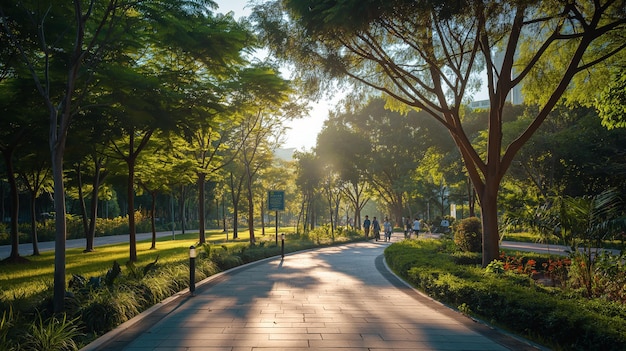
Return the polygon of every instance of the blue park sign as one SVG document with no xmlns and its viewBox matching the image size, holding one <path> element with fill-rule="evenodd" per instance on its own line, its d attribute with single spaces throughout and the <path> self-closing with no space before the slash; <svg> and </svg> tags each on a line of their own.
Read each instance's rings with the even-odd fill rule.
<svg viewBox="0 0 626 351">
<path fill-rule="evenodd" d="M 271 211 L 284 211 L 285 207 L 285 202 L 284 197 L 285 193 L 284 191 L 276 190 L 271 190 L 273 191 L 268 191 L 268 210 Z"/>
</svg>

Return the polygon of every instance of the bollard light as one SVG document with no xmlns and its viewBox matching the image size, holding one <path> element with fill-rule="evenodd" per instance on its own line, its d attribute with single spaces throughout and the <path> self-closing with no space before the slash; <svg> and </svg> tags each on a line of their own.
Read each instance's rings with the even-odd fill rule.
<svg viewBox="0 0 626 351">
<path fill-rule="evenodd" d="M 191 295 L 194 296 L 195 288 L 195 266 L 196 250 L 194 246 L 192 244 L 189 249 L 189 259 L 190 273 L 190 277 L 189 290 Z"/>
<path fill-rule="evenodd" d="M 281 235 L 281 259 L 284 259 L 284 247 L 285 235 L 283 232 Z"/>
</svg>

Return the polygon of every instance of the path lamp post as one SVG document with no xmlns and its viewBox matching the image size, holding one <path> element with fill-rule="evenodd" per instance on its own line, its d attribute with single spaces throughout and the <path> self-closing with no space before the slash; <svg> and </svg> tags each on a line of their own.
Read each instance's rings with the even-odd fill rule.
<svg viewBox="0 0 626 351">
<path fill-rule="evenodd" d="M 192 244 L 189 249 L 189 257 L 190 275 L 189 290 L 191 295 L 194 296 L 195 288 L 195 268 L 196 250 L 194 246 Z"/>
<path fill-rule="evenodd" d="M 281 259 L 284 259 L 284 253 L 285 235 L 283 232 L 281 235 Z"/>
</svg>

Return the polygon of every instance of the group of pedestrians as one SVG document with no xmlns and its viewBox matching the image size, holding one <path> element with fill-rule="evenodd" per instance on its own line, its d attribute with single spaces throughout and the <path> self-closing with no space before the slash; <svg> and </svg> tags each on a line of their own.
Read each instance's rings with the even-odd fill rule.
<svg viewBox="0 0 626 351">
<path fill-rule="evenodd" d="M 370 237 L 369 236 L 370 231 L 370 227 L 372 231 L 376 241 L 380 240 L 381 225 L 380 224 L 376 217 L 375 217 L 370 221 L 369 217 L 370 216 L 366 215 L 363 225 L 365 233 L 366 238 Z M 384 236 L 385 241 L 391 241 L 392 226 L 387 217 L 386 216 L 383 224 Z"/>
<path fill-rule="evenodd" d="M 376 241 L 380 240 L 381 225 L 375 216 L 370 222 L 369 216 L 366 214 L 363 226 L 366 238 L 368 238 L 370 233 L 370 227 Z M 405 238 L 409 238 L 411 233 L 415 233 L 414 234 L 417 239 L 420 229 L 420 222 L 418 218 L 417 218 L 411 223 L 407 217 L 406 223 Z M 391 241 L 391 235 L 393 227 L 387 216 L 385 217 L 382 228 L 384 231 L 384 238 L 385 242 Z"/>
</svg>

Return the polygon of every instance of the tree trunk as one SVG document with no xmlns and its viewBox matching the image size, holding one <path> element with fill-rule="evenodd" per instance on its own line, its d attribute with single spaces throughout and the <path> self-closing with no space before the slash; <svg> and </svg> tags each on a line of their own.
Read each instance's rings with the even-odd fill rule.
<svg viewBox="0 0 626 351">
<path fill-rule="evenodd" d="M 55 220 L 55 247 L 53 295 L 53 313 L 61 313 L 64 309 L 66 277 L 66 215 L 63 170 L 64 142 L 55 143 L 53 139 L 51 142 L 52 168 L 54 184 L 54 198 Z"/>
<path fill-rule="evenodd" d="M 0 199 L 2 199 L 2 201 L 0 201 L 0 222 L 4 222 L 3 221 L 5 217 L 5 206 L 4 202 L 5 194 L 5 190 L 4 181 L 0 179 Z"/>
<path fill-rule="evenodd" d="M 199 227 L 199 243 L 203 245 L 206 241 L 205 230 L 205 182 L 206 174 L 202 173 L 198 173 L 197 188 L 198 186 L 198 205 Z"/>
<path fill-rule="evenodd" d="M 238 239 L 238 210 L 239 194 L 240 193 L 236 192 L 234 181 L 234 177 L 233 173 L 230 173 L 230 182 L 231 198 L 233 206 L 233 239 Z"/>
<path fill-rule="evenodd" d="M 127 160 L 128 166 L 127 193 L 128 208 L 127 210 L 129 226 L 129 258 L 130 262 L 137 262 L 136 234 L 136 226 L 134 212 L 134 193 L 135 161 L 134 157 L 130 156 Z M 131 145 L 130 149 L 133 149 L 131 141 Z M 133 140 L 132 136 L 131 140 Z"/>
<path fill-rule="evenodd" d="M 91 204 L 90 212 L 89 217 L 89 227 L 88 232 L 86 238 L 86 245 L 85 252 L 93 252 L 94 250 L 95 231 L 96 227 L 98 200 L 98 193 L 100 185 L 101 179 L 101 165 L 99 161 L 95 161 L 95 170 L 94 177 L 92 185 Z"/>
<path fill-rule="evenodd" d="M 151 245 L 150 249 L 152 250 L 156 249 L 156 227 L 155 223 L 156 201 L 157 192 L 153 191 L 151 193 L 150 191 L 151 197 L 151 207 L 150 211 L 151 221 L 151 229 L 152 233 L 151 238 L 152 238 Z"/>
<path fill-rule="evenodd" d="M 7 179 L 9 184 L 11 200 L 10 214 L 11 220 L 10 225 L 11 253 L 9 257 L 10 261 L 16 262 L 20 259 L 19 250 L 19 234 L 18 227 L 19 205 L 19 195 L 17 186 L 17 182 L 13 168 L 12 158 L 14 149 L 12 148 L 3 150 L 3 154 L 7 171 Z"/>
<path fill-rule="evenodd" d="M 181 195 L 179 201 L 179 206 L 181 225 L 181 234 L 185 235 L 186 225 L 186 215 L 185 211 L 186 193 L 185 187 L 183 184 L 181 187 Z"/>
<path fill-rule="evenodd" d="M 471 179 L 468 177 L 467 183 L 468 199 L 469 217 L 475 217 L 475 190 L 473 186 L 472 187 Z"/>
<path fill-rule="evenodd" d="M 223 231 L 226 232 L 227 232 L 227 224 L 226 220 L 225 205 L 225 200 L 222 195 L 222 213 Z"/>
<path fill-rule="evenodd" d="M 301 222 L 306 223 L 304 222 L 305 214 L 305 209 L 306 197 L 304 194 L 300 206 L 300 211 L 299 211 L 296 223 L 296 230 L 297 234 L 300 234 L 300 224 Z M 303 231 L 304 232 L 305 232 L 304 228 Z"/>
<path fill-rule="evenodd" d="M 83 232 L 86 238 L 89 234 L 89 226 L 87 212 L 84 195 L 83 191 L 82 170 L 80 162 L 76 167 L 75 172 L 76 170 L 78 185 L 78 192 L 80 208 L 82 217 L 81 221 L 83 228 Z"/>
<path fill-rule="evenodd" d="M 482 239 L 483 243 L 482 266 L 485 267 L 494 260 L 499 257 L 499 239 L 498 222 L 497 199 L 499 187 L 499 182 L 493 181 L 488 181 L 491 179 L 487 179 L 483 193 L 479 195 L 479 202 L 481 207 L 482 221 Z"/>
<path fill-rule="evenodd" d="M 329 194 L 328 195 L 328 203 L 329 211 L 330 221 L 331 237 L 334 233 L 335 219 L 334 212 L 334 208 L 332 198 L 332 194 L 330 194 L 330 190 L 327 190 Z"/>
<path fill-rule="evenodd" d="M 38 247 L 37 225 L 36 210 L 36 191 L 31 191 L 30 203 L 31 217 L 31 235 L 33 252 L 33 256 L 39 256 L 40 254 Z"/>
<path fill-rule="evenodd" d="M 254 230 L 254 207 L 252 187 L 251 181 L 252 183 L 251 177 L 249 177 L 248 180 L 247 184 L 248 200 L 248 227 L 250 238 L 250 244 L 255 244 L 256 240 Z"/>
<path fill-rule="evenodd" d="M 238 212 L 235 208 L 233 215 L 233 239 L 238 239 Z"/>
<path fill-rule="evenodd" d="M 260 210 L 261 228 L 262 232 L 262 236 L 265 236 L 266 232 L 265 234 L 265 205 L 264 207 L 265 201 L 261 201 Z M 278 227 L 278 216 L 276 217 L 277 225 Z"/>
</svg>

